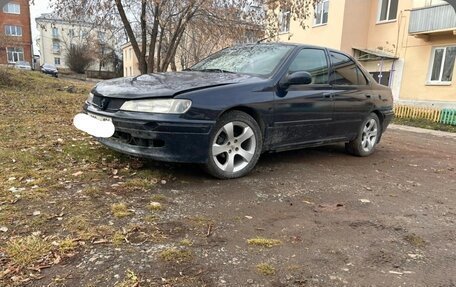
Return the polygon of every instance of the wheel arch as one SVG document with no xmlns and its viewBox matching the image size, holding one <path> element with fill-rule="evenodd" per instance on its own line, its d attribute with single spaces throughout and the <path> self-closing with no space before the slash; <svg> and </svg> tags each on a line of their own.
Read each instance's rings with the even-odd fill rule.
<svg viewBox="0 0 456 287">
<path fill-rule="evenodd" d="M 217 118 L 217 120 L 225 114 L 232 111 L 240 111 L 245 113 L 251 116 L 258 124 L 262 133 L 262 135 L 264 138 L 266 125 L 260 113 L 255 109 L 250 107 L 244 106 L 236 106 L 228 109 L 222 112 Z"/>
<path fill-rule="evenodd" d="M 379 119 L 380 123 L 380 125 L 383 131 L 383 129 L 384 115 L 378 110 L 373 110 L 372 113 L 376 114 Z"/>
</svg>

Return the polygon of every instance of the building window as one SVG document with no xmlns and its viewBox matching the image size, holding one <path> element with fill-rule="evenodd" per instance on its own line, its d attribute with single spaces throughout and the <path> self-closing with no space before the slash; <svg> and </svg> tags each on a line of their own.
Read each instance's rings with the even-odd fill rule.
<svg viewBox="0 0 456 287">
<path fill-rule="evenodd" d="M 15 63 L 19 61 L 24 61 L 24 52 L 23 48 L 17 48 L 13 47 L 11 48 L 7 48 L 7 58 L 9 63 Z"/>
<path fill-rule="evenodd" d="M 16 14 L 20 14 L 20 6 L 19 4 L 10 2 L 11 3 L 7 3 L 3 8 L 3 12 L 5 13 Z"/>
<path fill-rule="evenodd" d="M 279 33 L 288 33 L 290 29 L 290 23 L 291 15 L 289 11 L 281 11 L 279 14 Z"/>
<path fill-rule="evenodd" d="M 455 64 L 456 52 L 456 46 L 451 47 L 442 47 L 434 48 L 432 52 L 432 56 L 430 68 L 429 82 L 432 83 L 447 83 L 447 84 L 451 83 Z"/>
<path fill-rule="evenodd" d="M 400 0 L 378 0 L 378 22 L 382 22 L 395 20 L 397 16 L 398 6 L 398 1 Z"/>
<path fill-rule="evenodd" d="M 5 34 L 8 36 L 22 36 L 22 27 L 18 26 L 9 25 L 5 25 Z"/>
<path fill-rule="evenodd" d="M 60 65 L 61 63 L 60 58 L 59 57 L 55 57 L 54 60 L 54 64 L 56 65 Z"/>
<path fill-rule="evenodd" d="M 104 32 L 99 31 L 97 34 L 98 34 L 98 38 L 100 43 L 105 43 L 106 35 L 106 33 Z"/>
<path fill-rule="evenodd" d="M 70 38 L 76 37 L 75 36 L 75 34 L 74 29 L 69 29 L 69 30 L 68 34 Z"/>
<path fill-rule="evenodd" d="M 53 53 L 60 53 L 60 43 L 58 42 L 53 42 L 52 49 Z"/>
<path fill-rule="evenodd" d="M 56 27 L 52 28 L 52 36 L 55 37 L 59 37 L 59 33 L 58 28 L 54 28 Z"/>
<path fill-rule="evenodd" d="M 328 23 L 329 2 L 329 1 L 330 0 L 321 0 L 317 2 L 315 9 L 314 21 L 314 25 L 323 25 Z"/>
</svg>

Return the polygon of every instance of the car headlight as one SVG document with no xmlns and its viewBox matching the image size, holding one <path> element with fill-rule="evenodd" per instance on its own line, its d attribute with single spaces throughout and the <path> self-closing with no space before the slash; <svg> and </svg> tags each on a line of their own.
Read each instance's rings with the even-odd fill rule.
<svg viewBox="0 0 456 287">
<path fill-rule="evenodd" d="M 153 100 L 149 99 L 147 100 L 134 100 L 128 101 L 123 104 L 120 109 L 125 111 L 146 112 L 155 113 L 178 114 L 182 114 L 187 112 L 190 108 L 192 103 L 190 100 L 182 99 L 155 99 Z"/>
<path fill-rule="evenodd" d="M 89 95 L 86 101 L 86 103 L 93 103 L 94 95 L 93 93 L 89 93 Z"/>
</svg>

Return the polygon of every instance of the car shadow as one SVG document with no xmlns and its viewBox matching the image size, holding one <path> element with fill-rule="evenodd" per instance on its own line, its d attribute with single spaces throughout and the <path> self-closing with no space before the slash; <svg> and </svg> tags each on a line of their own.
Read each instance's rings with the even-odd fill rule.
<svg viewBox="0 0 456 287">
<path fill-rule="evenodd" d="M 278 152 L 262 154 L 256 167 L 253 171 L 252 175 L 263 169 L 275 169 L 280 167 L 284 164 L 299 163 L 305 163 L 309 164 L 321 162 L 322 158 L 351 156 L 345 152 L 344 144 L 333 144 L 323 146 Z M 180 163 L 168 163 L 144 159 L 144 168 L 154 169 L 160 172 L 172 174 L 175 178 L 182 179 L 217 180 L 205 172 L 203 165 Z"/>
</svg>

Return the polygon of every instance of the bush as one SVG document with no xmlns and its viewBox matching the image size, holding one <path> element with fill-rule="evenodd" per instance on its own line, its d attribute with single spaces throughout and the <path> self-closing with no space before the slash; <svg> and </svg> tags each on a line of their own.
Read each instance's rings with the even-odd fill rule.
<svg viewBox="0 0 456 287">
<path fill-rule="evenodd" d="M 66 62 L 69 68 L 73 71 L 77 73 L 83 74 L 91 64 L 93 60 L 89 53 L 90 49 L 87 46 L 83 45 L 73 45 L 68 51 L 66 57 Z"/>
</svg>

